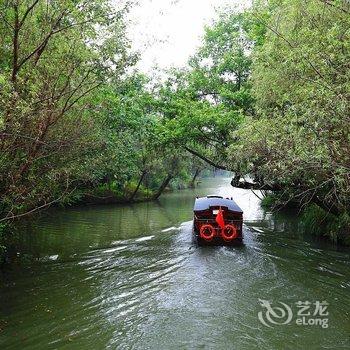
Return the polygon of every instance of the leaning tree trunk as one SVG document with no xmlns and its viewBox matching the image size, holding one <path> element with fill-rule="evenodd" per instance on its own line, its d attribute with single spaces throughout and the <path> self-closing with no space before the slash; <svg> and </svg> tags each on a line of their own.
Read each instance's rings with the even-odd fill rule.
<svg viewBox="0 0 350 350">
<path fill-rule="evenodd" d="M 162 183 L 158 190 L 157 191 L 154 195 L 153 197 L 154 199 L 158 199 L 168 185 L 172 179 L 174 175 L 171 173 L 169 173 Z"/>
<path fill-rule="evenodd" d="M 146 174 L 146 170 L 142 171 L 140 178 L 136 187 L 134 191 L 129 199 L 131 202 L 134 199 L 139 189 L 144 178 Z"/>
<path fill-rule="evenodd" d="M 200 168 L 196 168 L 196 170 L 191 181 L 189 185 L 190 188 L 195 188 L 195 182 L 201 171 Z"/>
</svg>

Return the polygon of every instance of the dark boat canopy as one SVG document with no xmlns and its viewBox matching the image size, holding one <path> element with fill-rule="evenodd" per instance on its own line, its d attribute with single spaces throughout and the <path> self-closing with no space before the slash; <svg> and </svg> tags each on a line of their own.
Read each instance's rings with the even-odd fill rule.
<svg viewBox="0 0 350 350">
<path fill-rule="evenodd" d="M 196 198 L 193 211 L 202 211 L 210 209 L 210 207 L 215 207 L 219 206 L 226 207 L 231 211 L 239 213 L 243 213 L 242 209 L 231 199 L 220 197 L 222 196 L 206 196 L 208 197 L 204 197 Z"/>
</svg>

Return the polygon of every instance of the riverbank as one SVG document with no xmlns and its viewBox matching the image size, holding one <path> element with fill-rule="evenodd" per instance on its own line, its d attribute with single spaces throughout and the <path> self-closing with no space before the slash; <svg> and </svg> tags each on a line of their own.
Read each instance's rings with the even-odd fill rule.
<svg viewBox="0 0 350 350">
<path fill-rule="evenodd" d="M 311 203 L 306 206 L 301 207 L 299 203 L 296 202 L 286 201 L 282 199 L 276 194 L 269 194 L 262 199 L 261 206 L 267 210 L 277 211 L 282 210 L 294 210 L 298 218 L 299 216 L 301 229 L 305 232 L 315 237 L 326 239 L 338 245 L 350 246 L 350 216 L 346 213 L 338 216 L 326 211 L 315 204 Z"/>
<path fill-rule="evenodd" d="M 203 345 L 215 349 L 224 349 L 233 344 L 239 349 L 276 348 L 283 342 L 285 348 L 295 348 L 295 334 L 299 343 L 310 349 L 344 347 L 348 345 L 348 326 L 350 318 L 350 309 L 347 302 L 349 291 L 349 250 L 303 235 L 293 211 L 272 213 L 261 208 L 259 199 L 250 191 L 231 188 L 228 179 L 205 179 L 198 188 L 166 193 L 159 200 L 128 205 L 103 205 L 66 208 L 50 210 L 25 227 L 13 248 L 16 252 L 18 263 L 0 274 L 0 306 L 1 344 L 8 350 L 23 348 L 30 350 L 45 350 L 53 346 L 57 348 L 101 349 L 112 348 L 143 348 L 146 341 L 150 348 L 197 348 Z M 215 192 L 224 196 L 233 196 L 244 211 L 244 245 L 239 248 L 196 248 L 191 241 L 192 211 L 195 195 L 202 196 Z M 288 304 L 297 313 L 296 302 L 308 300 L 313 303 L 319 300 L 328 302 L 329 328 L 298 326 L 295 322 L 277 326 L 279 330 L 263 326 L 257 317 L 261 309 L 259 298 Z M 206 329 L 217 330 L 215 336 Z"/>
<path fill-rule="evenodd" d="M 326 213 L 321 209 L 315 206 L 309 206 L 302 211 L 295 205 L 290 205 L 283 208 L 278 202 L 278 197 L 269 195 L 265 197 L 262 201 L 258 201 L 257 205 L 264 211 L 295 213 L 293 214 L 297 220 L 298 231 L 304 235 L 328 241 L 339 246 L 350 246 L 348 230 L 345 219 L 338 218 Z M 116 205 L 120 206 L 124 205 L 128 206 L 151 202 L 155 200 L 152 196 L 153 192 L 142 187 L 138 190 L 138 195 L 130 200 L 130 195 L 134 189 L 132 187 L 127 191 L 119 192 L 107 187 L 100 187 L 99 189 L 95 189 L 90 193 L 86 193 L 83 195 L 77 195 L 74 200 L 70 201 L 64 205 L 57 205 L 49 210 L 50 215 L 54 215 L 55 210 L 75 210 L 84 207 L 88 208 L 111 206 L 111 208 Z M 22 228 L 19 229 L 12 225 L 0 225 L 0 266 L 14 257 L 14 250 L 12 249 L 10 258 L 6 251 L 6 246 L 13 243 L 13 236 L 18 235 Z M 173 187 L 169 187 L 164 190 L 164 194 L 167 195 L 179 191 Z M 196 188 L 187 187 L 183 184 L 177 186 L 182 188 L 182 190 L 191 190 L 196 192 Z M 30 226 L 30 222 L 35 220 L 35 216 L 32 218 L 27 218 L 25 227 Z M 189 212 L 193 211 L 190 207 Z M 44 212 L 42 216 L 46 216 Z M 224 179 L 219 177 L 218 179 Z"/>
<path fill-rule="evenodd" d="M 149 189 L 142 185 L 130 182 L 122 188 L 115 183 L 100 185 L 90 189 L 76 191 L 63 201 L 52 205 L 44 210 L 35 212 L 23 218 L 0 225 L 0 268 L 6 263 L 11 261 L 16 254 L 12 249 L 10 253 L 7 252 L 7 246 L 13 244 L 13 236 L 18 235 L 22 229 L 21 224 L 25 222 L 25 227 L 36 220 L 40 215 L 45 217 L 45 213 L 52 213 L 56 210 L 80 208 L 83 207 L 92 207 L 108 205 L 131 205 L 159 200 L 158 189 Z M 169 183 L 167 187 L 163 188 L 160 194 L 164 194 L 187 189 L 195 189 L 198 184 L 201 180 L 196 177 L 193 181 L 182 181 L 178 180 Z"/>
</svg>

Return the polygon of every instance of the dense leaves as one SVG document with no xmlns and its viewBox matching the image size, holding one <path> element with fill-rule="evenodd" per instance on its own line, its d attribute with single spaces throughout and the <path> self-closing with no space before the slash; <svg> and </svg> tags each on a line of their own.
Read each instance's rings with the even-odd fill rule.
<svg viewBox="0 0 350 350">
<path fill-rule="evenodd" d="M 68 203 L 99 192 L 97 197 L 105 197 L 106 188 L 115 200 L 133 199 L 142 188 L 143 181 L 151 190 L 143 189 L 147 195 L 158 196 L 175 176 L 181 173 L 182 166 L 191 167 L 188 162 L 180 161 L 181 152 L 174 153 L 170 146 L 159 150 L 156 131 L 159 119 L 154 96 L 147 88 L 147 79 L 130 70 L 138 58 L 131 53 L 125 33 L 125 16 L 130 5 L 128 1 L 116 3 L 107 0 L 87 1 L 72 1 L 14 0 L 0 2 L 0 150 L 0 220 L 5 220 L 25 214 L 53 203 Z"/>
<path fill-rule="evenodd" d="M 349 87 L 350 29 L 350 16 L 336 7 L 317 1 L 304 2 L 300 1 L 285 1 L 271 13 L 271 18 L 267 24 L 268 31 L 263 45 L 255 52 L 252 79 L 258 117 L 247 123 L 239 134 L 240 140 L 230 151 L 231 159 L 247 173 L 254 173 L 262 182 L 275 183 L 303 203 L 314 201 L 336 214 L 349 208 L 350 184 L 349 180 L 350 161 L 349 138 L 350 132 L 349 125 L 350 92 Z"/>
<path fill-rule="evenodd" d="M 192 184 L 206 164 L 233 171 L 236 186 L 274 191 L 279 204 L 296 203 L 302 207 L 315 206 L 338 217 L 338 228 L 344 232 L 349 228 L 350 188 L 349 112 L 350 108 L 350 9 L 348 1 L 298 0 L 255 1 L 251 8 L 241 13 L 226 11 L 210 26 L 206 28 L 202 44 L 185 69 L 170 70 L 165 81 L 155 82 L 131 69 L 138 57 L 131 53 L 125 33 L 125 16 L 130 5 L 128 0 L 116 9 L 114 2 L 106 0 L 86 1 L 0 0 L 0 169 L 1 221 L 54 202 L 69 202 L 73 200 L 110 197 L 128 200 L 139 198 L 157 198 L 172 183 L 180 186 L 183 181 Z M 241 181 L 245 177 L 254 181 Z"/>
<path fill-rule="evenodd" d="M 350 152 L 349 145 L 350 125 L 349 121 L 350 99 L 349 93 L 350 31 L 350 8 L 346 1 L 327 2 L 318 0 L 304 2 L 299 0 L 285 0 L 283 1 L 255 2 L 252 8 L 242 13 L 224 13 L 206 32 L 202 46 L 189 63 L 189 70 L 175 73 L 160 92 L 164 95 L 164 122 L 167 139 L 177 143 L 210 164 L 233 171 L 235 175 L 233 184 L 240 187 L 274 191 L 280 207 L 291 202 L 304 208 L 314 204 L 341 219 L 335 227 L 347 231 L 350 202 Z M 242 177 L 252 180 L 242 182 Z"/>
<path fill-rule="evenodd" d="M 245 15 L 225 14 L 211 27 L 206 28 L 203 44 L 195 56 L 190 59 L 188 70 L 172 72 L 171 76 L 160 90 L 165 138 L 177 144 L 193 154 L 220 168 L 226 168 L 226 154 L 227 148 L 232 141 L 231 132 L 237 129 L 241 124 L 246 116 L 252 112 L 252 98 L 248 79 L 251 65 L 250 51 L 252 42 L 246 34 L 243 27 L 245 20 Z"/>
</svg>

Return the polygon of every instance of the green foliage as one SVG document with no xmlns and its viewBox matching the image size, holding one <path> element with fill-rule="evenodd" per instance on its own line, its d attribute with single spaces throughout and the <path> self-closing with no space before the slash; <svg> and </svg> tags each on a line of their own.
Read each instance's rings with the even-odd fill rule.
<svg viewBox="0 0 350 350">
<path fill-rule="evenodd" d="M 350 219 L 349 214 L 345 213 L 339 216 L 335 216 L 324 210 L 318 206 L 314 204 L 312 204 L 303 211 L 301 221 L 303 229 L 307 232 L 314 235 L 322 237 L 326 237 L 336 243 L 341 243 L 346 245 L 350 245 L 349 235 Z"/>
<path fill-rule="evenodd" d="M 231 145 L 229 153 L 232 168 L 244 174 L 250 174 L 262 185 L 268 185 L 281 190 L 288 201 L 294 200 L 303 205 L 313 202 L 325 210 L 340 216 L 348 212 L 350 207 L 350 189 L 349 176 L 350 152 L 349 145 L 350 125 L 349 121 L 350 99 L 348 62 L 350 58 L 350 39 L 349 35 L 350 19 L 349 13 L 341 8 L 346 5 L 340 1 L 333 5 L 316 1 L 286 0 L 255 9 L 251 18 L 265 25 L 266 33 L 253 52 L 252 81 L 255 100 L 256 116 L 248 119 L 239 131 L 231 135 L 238 141 Z"/>
<path fill-rule="evenodd" d="M 153 192 L 152 190 L 148 188 L 143 185 L 141 185 L 138 189 L 138 191 L 134 199 L 135 200 L 139 200 L 152 198 Z M 136 189 L 138 184 L 136 180 L 134 180 L 125 184 L 123 190 L 123 195 L 125 199 L 131 198 L 130 197 L 130 195 L 133 194 Z"/>
<path fill-rule="evenodd" d="M 350 157 L 349 140 L 350 131 L 349 114 L 350 106 L 349 83 L 350 39 L 349 35 L 350 19 L 348 5 L 341 0 L 330 3 L 316 1 L 286 0 L 273 0 L 266 2 L 255 1 L 252 8 L 242 13 L 223 13 L 217 22 L 206 29 L 202 47 L 190 61 L 188 70 L 175 72 L 160 90 L 160 101 L 164 118 L 159 132 L 164 140 L 185 148 L 213 165 L 219 165 L 233 171 L 238 175 L 248 175 L 260 186 L 280 192 L 263 201 L 263 205 L 283 206 L 298 203 L 302 208 L 314 202 L 318 207 L 341 218 L 350 210 Z"/>
<path fill-rule="evenodd" d="M 330 2 L 291 0 L 255 1 L 251 9 L 238 13 L 221 13 L 218 20 L 206 29 L 202 45 L 190 60 L 187 69 L 170 71 L 166 82 L 154 84 L 147 77 L 130 70 L 138 56 L 130 52 L 126 35 L 125 16 L 130 5 L 128 1 L 118 11 L 110 0 L 84 1 L 0 1 L 1 18 L 0 32 L 0 221 L 54 203 L 71 204 L 90 196 L 110 196 L 132 200 L 145 197 L 158 197 L 166 188 L 192 185 L 198 175 L 208 164 L 233 171 L 238 175 L 249 175 L 259 185 L 278 191 L 278 195 L 265 198 L 263 205 L 296 203 L 308 209 L 309 216 L 315 218 L 320 215 L 312 204 L 335 215 L 337 224 L 331 227 L 347 234 L 350 191 L 350 122 L 349 118 L 350 102 L 350 20 L 348 3 L 340 0 Z"/>
<path fill-rule="evenodd" d="M 108 81 L 109 77 L 121 74 L 133 61 L 133 56 L 129 54 L 124 32 L 123 17 L 127 8 L 116 11 L 108 0 L 100 0 L 92 2 L 66 0 L 62 1 L 12 1 L 0 1 L 2 20 L 0 26 L 0 67 L 1 71 L 0 108 L 0 128 L 1 136 L 0 173 L 1 217 L 8 218 L 20 213 L 55 202 L 63 200 L 82 182 L 92 181 L 100 175 L 96 172 L 98 153 L 103 152 L 104 144 L 100 131 L 98 95 L 102 86 Z"/>
<path fill-rule="evenodd" d="M 274 195 L 275 194 L 271 194 L 266 196 L 261 200 L 261 203 L 260 203 L 263 208 L 270 209 L 274 209 L 278 204 L 279 203 L 278 196 Z"/>
<path fill-rule="evenodd" d="M 129 51 L 129 43 L 125 34 L 125 16 L 130 5 L 127 0 L 117 11 L 114 2 L 107 0 L 87 1 L 33 1 L 25 0 L 20 2 L 0 1 L 2 20 L 0 24 L 0 107 L 0 220 L 6 220 L 53 204 L 70 205 L 84 199 L 86 193 L 97 192 L 105 185 L 111 190 L 116 183 L 119 189 L 114 193 L 117 198 L 125 183 L 141 182 L 134 190 L 146 194 L 143 178 L 153 190 L 170 174 L 174 177 L 185 168 L 190 168 L 190 163 L 182 160 L 182 152 L 174 152 L 174 144 L 165 145 L 158 132 L 161 125 L 159 104 L 153 91 L 148 88 L 149 80 L 143 75 L 130 73 L 130 67 L 136 62 L 137 56 Z"/>
<path fill-rule="evenodd" d="M 214 165 L 214 163 L 226 167 L 226 153 L 228 145 L 232 142 L 231 133 L 239 128 L 245 119 L 245 115 L 252 113 L 252 106 L 253 100 L 250 92 L 251 86 L 248 80 L 251 65 L 250 50 L 252 43 L 244 30 L 246 18 L 243 14 L 222 15 L 219 20 L 211 27 L 207 27 L 203 41 L 203 45 L 189 63 L 189 69 L 181 71 L 172 71 L 168 81 L 159 89 L 159 106 L 163 117 L 162 126 L 159 131 L 164 143 L 171 143 L 179 147 L 184 147 L 191 152 Z"/>
</svg>

